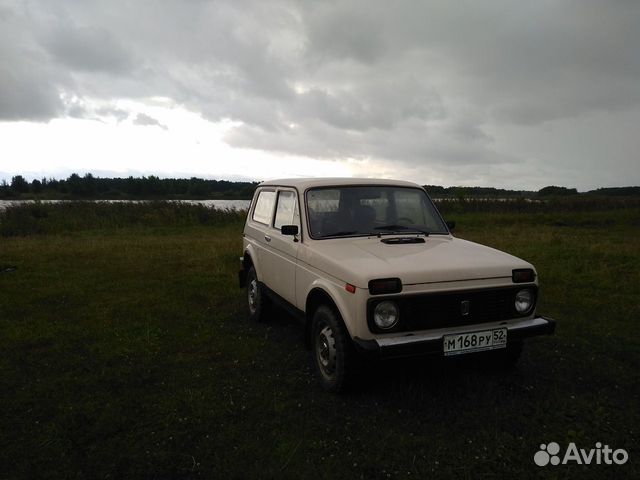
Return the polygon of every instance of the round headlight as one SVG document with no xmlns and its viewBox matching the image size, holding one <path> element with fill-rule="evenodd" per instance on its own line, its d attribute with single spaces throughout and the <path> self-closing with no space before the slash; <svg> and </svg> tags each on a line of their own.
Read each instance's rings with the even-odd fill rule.
<svg viewBox="0 0 640 480">
<path fill-rule="evenodd" d="M 398 322 L 399 316 L 399 310 L 397 304 L 391 301 L 383 301 L 376 306 L 374 310 L 374 321 L 377 327 L 381 329 L 390 329 Z"/>
<path fill-rule="evenodd" d="M 533 305 L 533 299 L 534 297 L 532 291 L 527 289 L 524 289 L 517 292 L 515 299 L 515 305 L 516 311 L 520 314 L 525 314 L 529 312 Z"/>
</svg>

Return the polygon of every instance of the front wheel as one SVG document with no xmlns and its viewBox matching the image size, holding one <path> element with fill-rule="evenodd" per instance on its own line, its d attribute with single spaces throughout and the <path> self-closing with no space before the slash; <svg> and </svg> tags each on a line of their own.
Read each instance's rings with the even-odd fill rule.
<svg viewBox="0 0 640 480">
<path fill-rule="evenodd" d="M 356 353 L 353 348 L 349 335 L 337 313 L 327 305 L 322 305 L 314 313 L 312 322 L 312 342 L 314 365 L 317 375 L 323 388 L 330 392 L 341 392 L 349 385 L 352 379 Z"/>
</svg>

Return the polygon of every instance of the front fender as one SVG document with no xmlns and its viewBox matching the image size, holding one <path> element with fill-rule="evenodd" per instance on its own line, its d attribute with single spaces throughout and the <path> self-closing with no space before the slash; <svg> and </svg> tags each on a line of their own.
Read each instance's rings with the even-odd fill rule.
<svg viewBox="0 0 640 480">
<path fill-rule="evenodd" d="M 312 291 L 319 289 L 329 296 L 335 305 L 349 333 L 352 338 L 358 334 L 357 314 L 358 312 L 358 295 L 346 291 L 344 283 L 337 284 L 324 278 L 316 278 L 308 287 L 304 298 L 308 298 Z"/>
<path fill-rule="evenodd" d="M 251 263 L 255 269 L 257 277 L 259 281 L 263 278 L 262 275 L 261 267 L 260 263 L 258 259 L 258 253 L 256 247 L 252 243 L 248 242 L 247 243 L 244 250 L 244 254 L 243 269 L 246 264 L 246 259 L 247 255 L 251 260 Z"/>
</svg>

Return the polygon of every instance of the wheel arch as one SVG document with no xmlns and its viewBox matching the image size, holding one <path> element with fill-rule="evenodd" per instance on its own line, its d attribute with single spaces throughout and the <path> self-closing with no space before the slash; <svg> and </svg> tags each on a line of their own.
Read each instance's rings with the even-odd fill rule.
<svg viewBox="0 0 640 480">
<path fill-rule="evenodd" d="M 248 272 L 252 265 L 256 271 L 257 278 L 262 279 L 261 270 L 259 264 L 257 260 L 257 252 L 253 246 L 250 243 L 246 248 L 243 255 L 242 265 L 245 272 Z"/>
<path fill-rule="evenodd" d="M 308 348 L 311 344 L 311 333 L 314 311 L 321 305 L 326 305 L 333 310 L 337 315 L 338 319 L 349 333 L 349 330 L 344 318 L 343 310 L 328 289 L 323 286 L 315 285 L 311 289 L 307 295 L 305 303 L 305 344 Z"/>
</svg>

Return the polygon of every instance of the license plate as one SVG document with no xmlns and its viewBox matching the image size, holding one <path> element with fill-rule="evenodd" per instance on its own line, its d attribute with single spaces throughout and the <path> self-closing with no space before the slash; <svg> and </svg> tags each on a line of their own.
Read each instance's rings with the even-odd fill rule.
<svg viewBox="0 0 640 480">
<path fill-rule="evenodd" d="M 507 328 L 489 330 L 476 332 L 444 336 L 444 356 L 462 354 L 494 349 L 505 348 L 507 344 Z"/>
</svg>

